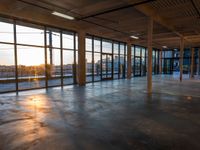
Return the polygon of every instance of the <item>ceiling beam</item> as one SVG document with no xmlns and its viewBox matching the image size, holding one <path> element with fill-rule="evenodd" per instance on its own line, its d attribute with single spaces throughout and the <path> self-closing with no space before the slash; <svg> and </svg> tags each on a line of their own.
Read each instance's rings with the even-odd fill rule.
<svg viewBox="0 0 200 150">
<path fill-rule="evenodd" d="M 175 28 L 171 23 L 170 21 L 163 17 L 159 16 L 159 14 L 151 7 L 146 4 L 142 4 L 144 5 L 135 6 L 135 10 L 136 9 L 142 13 L 149 17 L 152 17 L 154 21 L 170 30 L 170 31 L 174 32 L 177 36 L 182 37 L 183 35 L 181 33 L 177 32 Z"/>
<path fill-rule="evenodd" d="M 136 3 L 123 6 L 111 9 L 100 12 L 90 15 L 80 18 L 79 19 L 81 20 L 89 18 L 94 17 L 105 14 L 118 11 L 121 10 L 129 8 L 136 6 L 140 6 L 140 5 L 148 3 L 153 1 L 157 1 L 155 0 L 144 0 L 144 1 Z"/>
</svg>

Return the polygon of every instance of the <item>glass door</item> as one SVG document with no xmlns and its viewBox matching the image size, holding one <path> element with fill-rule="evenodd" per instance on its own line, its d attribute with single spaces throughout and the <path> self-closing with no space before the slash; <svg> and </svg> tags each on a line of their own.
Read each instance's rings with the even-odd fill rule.
<svg viewBox="0 0 200 150">
<path fill-rule="evenodd" d="M 112 54 L 102 53 L 102 80 L 106 80 L 113 79 L 113 58 Z"/>
<path fill-rule="evenodd" d="M 164 64 L 163 73 L 166 74 L 172 74 L 173 72 L 173 66 L 172 59 L 164 59 Z"/>
<path fill-rule="evenodd" d="M 141 76 L 141 57 L 137 56 L 135 56 L 135 61 L 134 66 L 135 64 L 134 69 L 135 67 L 134 72 L 134 76 Z"/>
</svg>

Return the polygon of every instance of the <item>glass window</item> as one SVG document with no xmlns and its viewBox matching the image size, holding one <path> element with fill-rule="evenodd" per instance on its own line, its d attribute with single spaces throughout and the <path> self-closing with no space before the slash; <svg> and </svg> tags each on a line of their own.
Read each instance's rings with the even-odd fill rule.
<svg viewBox="0 0 200 150">
<path fill-rule="evenodd" d="M 101 58 L 100 53 L 94 53 L 94 81 L 99 81 L 101 78 Z"/>
<path fill-rule="evenodd" d="M 141 48 L 139 47 L 135 47 L 135 56 L 141 56 L 141 50 L 140 52 Z"/>
<path fill-rule="evenodd" d="M 131 48 L 131 65 L 132 77 L 134 74 L 134 58 L 135 52 L 134 54 L 135 49 L 133 45 Z"/>
<path fill-rule="evenodd" d="M 67 84 L 72 84 L 73 82 L 74 72 L 74 68 L 73 70 L 74 66 L 74 51 L 68 50 L 63 50 L 63 74 L 64 80 L 63 78 L 64 84 L 64 85 Z"/>
<path fill-rule="evenodd" d="M 100 39 L 96 38 L 94 38 L 94 51 L 96 52 L 100 52 L 101 50 L 101 48 Z"/>
<path fill-rule="evenodd" d="M 162 51 L 162 58 L 165 58 L 165 51 Z"/>
<path fill-rule="evenodd" d="M 0 43 L 8 43 L 6 44 L 0 44 L 0 92 L 15 91 L 16 89 L 16 85 L 18 84 L 20 90 L 39 88 L 46 86 L 46 81 L 48 81 L 48 86 L 58 86 L 62 84 L 71 84 L 75 82 L 76 77 L 76 73 L 78 61 L 78 38 L 74 32 L 62 31 L 60 29 L 47 27 L 46 34 L 46 40 L 45 37 L 45 27 L 38 25 L 24 22 L 16 20 L 16 47 L 17 53 L 16 57 L 18 63 L 15 67 L 14 30 L 14 26 L 12 19 L 7 19 L 1 18 L 0 25 Z M 45 41 L 47 45 L 47 63 L 45 66 Z M 61 48 L 63 48 L 63 57 L 61 60 Z M 17 68 L 18 80 L 16 80 L 16 67 Z M 74 62 L 77 62 L 75 67 Z M 74 49 L 76 45 L 76 52 Z M 62 40 L 62 46 L 61 43 L 61 38 Z M 63 64 L 63 66 L 60 65 Z"/>
<path fill-rule="evenodd" d="M 112 53 L 112 43 L 107 41 L 102 41 L 102 52 L 105 53 Z"/>
<path fill-rule="evenodd" d="M 76 33 L 75 37 L 75 41 L 76 45 L 75 43 L 75 49 L 78 50 L 78 37 Z M 77 56 L 78 56 L 78 55 L 77 54 Z"/>
<path fill-rule="evenodd" d="M 47 33 L 47 46 L 49 47 L 60 48 L 61 46 L 61 37 L 59 32 L 53 32 L 55 31 L 48 30 Z"/>
<path fill-rule="evenodd" d="M 172 58 L 173 55 L 172 51 L 165 51 L 165 58 Z"/>
<path fill-rule="evenodd" d="M 125 56 L 124 55 L 120 55 L 120 63 L 119 70 L 120 78 L 124 78 L 125 76 L 125 61 L 124 63 L 125 59 Z"/>
<path fill-rule="evenodd" d="M 190 57 L 191 55 L 191 50 L 189 49 L 184 49 L 184 57 Z"/>
<path fill-rule="evenodd" d="M 35 45 L 44 46 L 44 30 L 31 27 L 24 26 L 18 25 L 16 25 L 17 42 L 18 44 L 22 44 Z"/>
<path fill-rule="evenodd" d="M 14 45 L 6 44 L 0 44 L 0 92 L 4 92 L 9 91 L 16 90 L 15 81 L 15 68 L 14 51 Z"/>
<path fill-rule="evenodd" d="M 135 55 L 134 50 L 134 46 L 132 46 L 131 49 L 131 55 L 134 56 Z"/>
<path fill-rule="evenodd" d="M 14 43 L 14 34 L 13 29 L 14 31 L 13 24 L 10 23 L 0 22 L 0 41 L 3 42 L 7 42 Z"/>
<path fill-rule="evenodd" d="M 118 54 L 114 54 L 114 61 L 113 59 L 114 65 L 114 79 L 117 79 L 119 76 L 119 55 Z"/>
<path fill-rule="evenodd" d="M 125 45 L 124 44 L 120 44 L 120 56 L 122 53 L 122 56 L 125 52 Z"/>
<path fill-rule="evenodd" d="M 145 57 L 146 49 L 144 48 L 142 48 L 142 57 Z"/>
<path fill-rule="evenodd" d="M 113 49 L 114 47 L 114 54 L 118 54 L 119 52 L 119 44 L 118 43 L 114 43 L 113 47 L 114 45 Z"/>
<path fill-rule="evenodd" d="M 63 44 L 63 48 L 66 49 L 74 49 L 74 38 L 73 34 L 68 33 L 67 35 L 67 33 L 63 33 L 62 36 Z"/>
<path fill-rule="evenodd" d="M 86 51 L 92 51 L 92 39 L 90 38 L 86 38 L 86 45 L 85 43 L 86 47 Z"/>
<path fill-rule="evenodd" d="M 93 73 L 92 74 L 93 69 L 92 65 L 93 67 L 92 57 L 92 53 L 90 52 L 86 52 L 86 80 L 87 82 L 91 82 L 92 81 L 92 77 Z"/>
<path fill-rule="evenodd" d="M 47 74 L 48 82 L 48 86 L 54 86 L 61 85 L 61 66 L 60 53 L 60 49 L 53 49 L 49 48 L 48 50 L 47 48 Z"/>
<path fill-rule="evenodd" d="M 28 89 L 44 87 L 45 85 L 45 67 L 44 52 L 44 48 L 33 47 L 27 46 L 17 46 L 18 65 L 18 73 L 19 85 L 19 89 Z"/>
</svg>

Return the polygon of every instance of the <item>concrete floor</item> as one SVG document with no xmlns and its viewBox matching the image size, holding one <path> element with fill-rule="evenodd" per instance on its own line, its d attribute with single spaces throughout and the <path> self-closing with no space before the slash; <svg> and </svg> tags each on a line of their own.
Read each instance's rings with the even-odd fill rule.
<svg viewBox="0 0 200 150">
<path fill-rule="evenodd" d="M 39 90 L 20 92 L 18 96 L 12 93 L 0 95 L 0 150 L 18 149 L 57 150 L 129 150 L 154 150 L 158 149 L 167 150 L 200 150 L 200 80 L 185 80 L 181 83 L 176 79 L 172 79 L 171 76 L 153 76 L 153 94 L 149 96 L 146 92 L 146 77 L 139 78 L 135 78 L 131 80 L 119 80 L 100 82 L 88 84 L 84 87 L 72 86 L 68 86 L 64 88 L 54 88 L 47 90 Z"/>
</svg>

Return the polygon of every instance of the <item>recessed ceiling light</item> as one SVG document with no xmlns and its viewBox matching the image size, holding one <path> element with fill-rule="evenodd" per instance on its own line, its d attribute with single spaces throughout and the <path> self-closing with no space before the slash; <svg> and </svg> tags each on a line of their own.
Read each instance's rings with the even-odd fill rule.
<svg viewBox="0 0 200 150">
<path fill-rule="evenodd" d="M 58 16 L 69 20 L 73 20 L 76 19 L 72 16 L 71 16 L 61 13 L 55 11 L 51 13 L 56 16 Z"/>
<path fill-rule="evenodd" d="M 167 48 L 167 46 L 162 46 L 163 48 Z"/>
<path fill-rule="evenodd" d="M 139 37 L 133 35 L 129 37 L 131 37 L 131 38 L 135 39 L 139 39 Z"/>
</svg>

